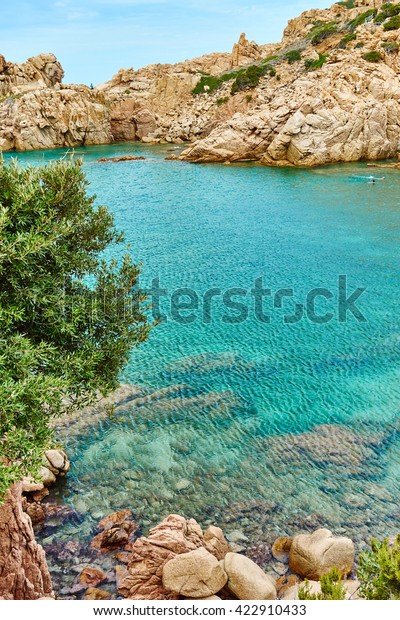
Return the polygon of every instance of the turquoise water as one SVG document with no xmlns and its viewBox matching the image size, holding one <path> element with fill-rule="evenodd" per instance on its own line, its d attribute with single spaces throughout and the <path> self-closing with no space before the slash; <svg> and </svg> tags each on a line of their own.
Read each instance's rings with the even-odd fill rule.
<svg viewBox="0 0 400 620">
<path fill-rule="evenodd" d="M 208 288 L 240 287 L 249 291 L 261 275 L 266 289 L 293 288 L 295 301 L 303 303 L 309 290 L 320 286 L 333 291 L 334 300 L 318 301 L 318 313 L 333 309 L 335 317 L 327 324 L 315 324 L 305 318 L 294 324 L 284 324 L 282 310 L 274 310 L 270 325 L 254 320 L 248 295 L 249 318 L 238 325 L 223 323 L 221 298 L 214 299 L 212 322 L 204 325 L 199 309 L 194 323 L 183 325 L 170 320 L 154 329 L 148 342 L 133 354 L 122 381 L 143 386 L 149 393 L 174 384 L 184 386 L 168 396 L 157 398 L 141 407 L 125 407 L 113 419 L 63 440 L 74 464 L 67 483 L 56 490 L 57 498 L 73 505 L 84 518 L 78 529 L 68 524 L 56 534 L 67 538 L 79 532 L 88 536 L 96 520 L 113 510 L 129 506 L 138 515 L 144 530 L 172 511 L 195 517 L 203 524 L 214 522 L 229 530 L 240 528 L 250 541 L 261 541 L 321 523 L 351 535 L 361 544 L 372 534 L 391 534 L 399 528 L 399 480 L 400 328 L 398 314 L 400 256 L 399 172 L 384 170 L 385 179 L 372 186 L 364 177 L 379 172 L 362 164 L 331 166 L 312 170 L 272 169 L 251 165 L 196 165 L 164 160 L 172 148 L 128 144 L 75 150 L 84 155 L 85 169 L 98 202 L 109 205 L 136 261 L 143 261 L 142 284 L 146 288 L 156 276 L 168 291 L 188 286 L 201 297 Z M 367 322 L 358 322 L 351 314 L 344 323 L 337 320 L 337 277 L 347 274 L 349 293 L 358 286 L 366 289 L 357 303 Z M 116 163 L 96 163 L 96 158 L 127 153 L 142 153 L 147 160 Z M 21 162 L 39 163 L 61 155 L 62 150 L 19 154 Z M 285 306 L 289 314 L 294 302 L 286 299 Z M 264 307 L 270 310 L 272 302 L 267 297 Z"/>
</svg>

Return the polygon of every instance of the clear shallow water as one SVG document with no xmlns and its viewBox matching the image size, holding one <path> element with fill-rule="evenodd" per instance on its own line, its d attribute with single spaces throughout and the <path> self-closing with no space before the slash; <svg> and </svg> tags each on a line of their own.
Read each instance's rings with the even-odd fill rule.
<svg viewBox="0 0 400 620">
<path fill-rule="evenodd" d="M 241 529 L 251 542 L 270 540 L 274 536 L 321 524 L 349 534 L 361 544 L 372 535 L 388 535 L 398 530 L 400 518 L 398 505 L 400 460 L 399 425 L 400 328 L 398 310 L 400 256 L 399 172 L 384 170 L 385 180 L 370 186 L 364 176 L 382 173 L 363 164 L 332 166 L 313 170 L 271 169 L 250 165 L 196 165 L 164 160 L 171 148 L 128 144 L 80 149 L 93 193 L 114 212 L 117 226 L 123 229 L 135 260 L 143 261 L 142 285 L 146 287 L 158 276 L 163 288 L 191 287 L 200 297 L 208 288 L 253 287 L 255 278 L 262 276 L 266 289 L 294 288 L 295 301 L 304 302 L 307 291 L 320 286 L 333 291 L 335 300 L 318 304 L 318 313 L 336 307 L 338 274 L 347 274 L 349 292 L 358 286 L 367 288 L 357 304 L 368 322 L 357 322 L 351 315 L 346 323 L 313 324 L 305 318 L 296 324 L 283 324 L 282 311 L 276 309 L 270 324 L 260 323 L 251 314 L 245 322 L 232 325 L 220 321 L 224 311 L 217 297 L 213 302 L 213 321 L 204 325 L 200 318 L 187 326 L 170 321 L 155 328 L 148 342 L 133 355 L 122 381 L 144 386 L 149 393 L 171 385 L 184 385 L 183 389 L 138 408 L 124 408 L 113 419 L 72 437 L 62 437 L 74 464 L 67 482 L 55 492 L 59 499 L 71 504 L 84 518 L 79 527 L 67 523 L 44 541 L 90 535 L 95 522 L 104 515 L 119 508 L 131 507 L 146 529 L 172 511 L 195 517 L 204 525 L 213 521 L 228 530 Z M 96 163 L 96 158 L 127 153 L 143 153 L 147 160 L 116 163 Z M 60 156 L 63 150 L 19 154 L 19 160 L 36 164 Z M 288 299 L 284 306 L 290 310 L 294 306 Z"/>
</svg>

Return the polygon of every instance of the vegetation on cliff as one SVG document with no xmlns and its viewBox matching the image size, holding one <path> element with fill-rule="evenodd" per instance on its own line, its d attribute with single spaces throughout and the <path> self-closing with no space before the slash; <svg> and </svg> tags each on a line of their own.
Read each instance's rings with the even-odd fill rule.
<svg viewBox="0 0 400 620">
<path fill-rule="evenodd" d="M 102 257 L 102 253 L 108 246 L 123 241 L 106 207 L 95 207 L 94 198 L 87 195 L 87 182 L 79 161 L 59 162 L 37 168 L 0 164 L 0 387 L 0 499 L 8 487 L 24 475 L 34 474 L 40 464 L 45 448 L 53 441 L 49 422 L 53 417 L 91 402 L 98 391 L 107 392 L 117 387 L 119 372 L 127 360 L 131 348 L 148 338 L 149 325 L 143 311 L 144 296 L 138 287 L 139 268 L 126 254 L 119 265 L 115 260 L 108 264 Z"/>
</svg>

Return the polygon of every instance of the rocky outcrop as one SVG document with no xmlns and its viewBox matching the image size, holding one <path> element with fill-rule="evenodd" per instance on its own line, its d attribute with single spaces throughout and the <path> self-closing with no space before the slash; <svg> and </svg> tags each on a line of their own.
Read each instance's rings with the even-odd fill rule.
<svg viewBox="0 0 400 620">
<path fill-rule="evenodd" d="M 130 548 L 131 553 L 126 573 L 120 578 L 118 590 L 124 597 L 139 600 L 165 600 L 177 599 L 180 595 L 175 591 L 168 589 L 163 581 L 163 572 L 164 566 L 178 555 L 183 554 L 188 554 L 205 546 L 210 539 L 208 535 L 205 542 L 202 530 L 198 523 L 193 519 L 188 520 L 178 515 L 169 515 L 161 524 L 151 530 L 148 537 L 139 538 Z"/>
<path fill-rule="evenodd" d="M 239 38 L 238 42 L 234 44 L 232 51 L 232 67 L 237 67 L 245 65 L 250 63 L 253 61 L 262 59 L 262 48 L 253 41 L 249 42 L 246 38 L 246 34 L 242 33 Z"/>
<path fill-rule="evenodd" d="M 328 529 L 320 529 L 310 534 L 301 534 L 295 537 L 291 546 L 289 556 L 289 565 L 292 570 L 299 575 L 308 579 L 319 580 L 321 576 L 327 574 L 332 568 L 336 567 L 345 577 L 352 571 L 354 563 L 354 544 L 349 538 L 341 537 L 335 537 Z"/>
<path fill-rule="evenodd" d="M 280 44 L 259 45 L 242 34 L 230 53 L 213 53 L 175 64 L 157 64 L 138 69 L 121 69 L 111 80 L 91 89 L 82 85 L 63 85 L 63 68 L 51 53 L 30 58 L 25 64 L 10 63 L 0 55 L 0 150 L 22 150 L 108 143 L 122 141 L 191 143 L 180 156 L 181 160 L 197 162 L 254 160 L 268 166 L 313 166 L 340 161 L 375 160 L 399 156 L 400 130 L 400 29 L 385 30 L 385 20 L 374 21 L 381 0 L 357 0 L 352 8 L 335 4 L 329 9 L 307 11 L 289 22 Z"/>
<path fill-rule="evenodd" d="M 58 477 L 64 477 L 70 469 L 70 463 L 65 452 L 60 449 L 52 449 L 45 452 L 42 462 L 42 465 L 39 470 L 38 475 L 35 480 L 31 477 L 24 477 L 22 481 L 22 491 L 26 493 L 40 492 L 46 487 L 50 486 L 55 483 Z"/>
<path fill-rule="evenodd" d="M 4 505 L 0 505 L 0 599 L 13 600 L 32 600 L 44 597 L 53 597 L 52 586 L 49 572 L 47 566 L 44 551 L 35 541 L 31 520 L 22 510 L 21 485 L 15 485 L 8 491 Z"/>
</svg>

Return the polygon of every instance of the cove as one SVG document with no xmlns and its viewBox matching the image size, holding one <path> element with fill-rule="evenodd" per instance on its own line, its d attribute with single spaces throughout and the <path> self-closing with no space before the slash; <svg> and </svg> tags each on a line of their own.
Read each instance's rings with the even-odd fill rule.
<svg viewBox="0 0 400 620">
<path fill-rule="evenodd" d="M 344 323 L 336 318 L 322 325 L 304 318 L 292 324 L 284 323 L 282 310 L 273 311 L 270 324 L 257 321 L 251 312 L 247 319 L 235 325 L 221 320 L 225 308 L 213 301 L 212 319 L 206 323 L 200 317 L 187 325 L 169 319 L 155 328 L 148 342 L 134 353 L 120 381 L 136 385 L 152 398 L 136 407 L 119 408 L 116 414 L 75 434 L 64 433 L 61 439 L 73 465 L 67 479 L 52 491 L 53 499 L 73 507 L 78 517 L 37 533 L 45 548 L 74 539 L 89 540 L 96 522 L 111 511 L 129 507 L 136 514 L 144 533 L 171 512 L 195 518 L 204 526 L 211 523 L 238 534 L 238 542 L 258 555 L 261 544 L 283 535 L 318 526 L 329 527 L 337 534 L 346 533 L 361 547 L 373 536 L 388 536 L 398 531 L 400 516 L 398 504 L 400 459 L 399 424 L 400 327 L 398 317 L 400 216 L 398 210 L 399 172 L 385 169 L 385 179 L 372 185 L 367 181 L 372 169 L 363 164 L 345 164 L 313 169 L 265 168 L 253 164 L 199 165 L 164 160 L 174 146 L 152 147 L 128 143 L 75 149 L 84 159 L 85 170 L 98 203 L 109 206 L 135 260 L 143 262 L 142 286 L 147 289 L 156 277 L 169 293 L 187 287 L 202 297 L 208 289 L 252 288 L 258 277 L 274 291 L 293 287 L 295 300 L 304 301 L 310 289 L 325 288 L 336 294 L 338 275 L 346 275 L 349 289 L 366 288 L 358 304 L 367 321 L 359 322 L 350 314 Z M 64 150 L 18 153 L 19 162 L 39 164 L 64 155 Z M 97 164 L 97 158 L 139 154 L 146 160 Z M 322 313 L 331 307 L 321 299 L 318 308 Z M 294 303 L 289 299 L 283 301 L 289 314 Z M 176 386 L 166 394 L 158 392 L 169 386 Z"/>
</svg>

